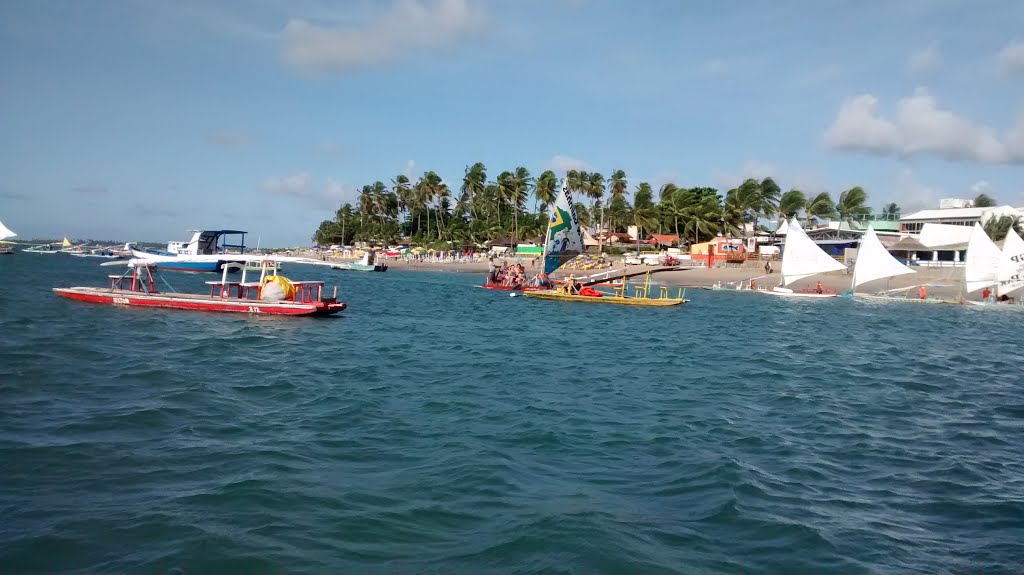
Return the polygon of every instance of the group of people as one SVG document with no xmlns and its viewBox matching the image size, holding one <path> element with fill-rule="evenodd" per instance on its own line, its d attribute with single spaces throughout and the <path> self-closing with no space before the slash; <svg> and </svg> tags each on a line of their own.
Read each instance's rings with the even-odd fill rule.
<svg viewBox="0 0 1024 575">
<path fill-rule="evenodd" d="M 503 260 L 500 266 L 495 264 L 494 258 L 488 259 L 488 274 L 487 278 L 489 283 L 515 289 L 521 289 L 528 286 L 533 287 L 550 288 L 552 284 L 547 274 L 543 272 L 531 278 L 527 276 L 525 267 L 521 263 L 509 264 L 508 260 Z"/>
<path fill-rule="evenodd" d="M 1004 294 L 992 300 L 1001 303 L 1012 303 L 1015 301 L 1014 298 L 1010 297 Z M 993 294 L 990 288 L 987 287 L 983 289 L 981 294 L 984 301 L 989 301 Z"/>
</svg>

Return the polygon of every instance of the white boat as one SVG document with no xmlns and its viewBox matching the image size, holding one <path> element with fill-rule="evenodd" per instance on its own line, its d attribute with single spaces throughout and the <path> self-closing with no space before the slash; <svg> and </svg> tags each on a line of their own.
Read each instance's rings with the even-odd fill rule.
<svg viewBox="0 0 1024 575">
<path fill-rule="evenodd" d="M 1010 304 L 1013 308 L 1024 309 L 1020 300 L 1010 295 L 1024 287 L 1024 242 L 1011 227 L 1005 239 L 1003 249 L 999 250 L 984 233 L 985 238 L 978 237 L 977 244 L 969 243 L 965 276 L 968 292 L 989 287 L 995 287 L 995 291 L 989 297 L 980 301 L 968 301 L 971 305 L 1005 307 Z M 973 260 L 971 255 L 974 248 L 979 248 Z M 971 242 L 975 242 L 975 234 L 972 233 Z M 993 254 L 993 250 L 998 251 L 998 258 Z"/>
<path fill-rule="evenodd" d="M 167 251 L 132 249 L 133 258 L 150 262 L 165 270 L 196 272 L 221 272 L 225 263 L 247 261 L 242 256 L 245 252 L 244 236 L 247 232 L 236 230 L 193 230 L 193 236 L 189 242 L 168 242 Z M 235 245 L 227 243 L 231 236 L 241 236 L 241 241 Z"/>
<path fill-rule="evenodd" d="M 23 253 L 46 254 L 52 254 L 61 253 L 61 249 L 58 247 L 56 247 L 52 244 L 39 244 L 23 249 Z"/>
<path fill-rule="evenodd" d="M 376 263 L 376 252 L 373 250 L 367 250 L 359 261 L 355 262 L 344 262 L 331 265 L 333 269 L 353 271 L 382 272 L 387 271 L 388 266 L 385 264 Z"/>
<path fill-rule="evenodd" d="M 851 292 L 854 297 L 865 300 L 921 303 L 959 303 L 930 297 L 916 298 L 907 295 L 912 289 L 923 287 L 918 285 L 869 293 L 857 292 L 858 287 L 869 282 L 916 273 L 916 271 L 902 263 L 890 254 L 878 238 L 873 229 L 870 225 L 861 240 L 857 254 L 857 259 L 854 269 Z"/>
<path fill-rule="evenodd" d="M 7 255 L 13 254 L 13 250 L 10 246 L 11 242 L 6 241 L 8 238 L 15 237 L 17 234 L 8 228 L 0 221 L 0 254 Z"/>
<path fill-rule="evenodd" d="M 796 281 L 820 274 L 836 271 L 846 270 L 846 266 L 827 254 L 808 236 L 794 219 L 788 226 L 786 237 L 783 244 L 782 263 L 781 267 L 782 283 L 771 290 L 755 290 L 763 293 L 782 297 L 819 299 L 824 298 L 834 298 L 838 294 L 832 293 L 809 291 L 795 291 L 787 287 Z"/>
</svg>

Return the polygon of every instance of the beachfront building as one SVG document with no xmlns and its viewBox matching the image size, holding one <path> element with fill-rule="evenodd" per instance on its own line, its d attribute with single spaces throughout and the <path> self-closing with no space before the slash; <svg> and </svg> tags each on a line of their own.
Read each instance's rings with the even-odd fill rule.
<svg viewBox="0 0 1024 575">
<path fill-rule="evenodd" d="M 969 200 L 955 200 L 949 199 L 940 201 L 940 208 L 922 210 L 900 218 L 899 231 L 904 234 L 920 234 L 926 223 L 972 227 L 976 223 L 984 224 L 992 217 L 1010 216 L 1019 217 L 1024 216 L 1024 211 L 1007 205 L 995 207 L 972 207 Z"/>
<path fill-rule="evenodd" d="M 648 244 L 660 249 L 671 247 L 675 247 L 681 244 L 679 236 L 672 234 L 650 234 L 645 241 Z"/>
</svg>

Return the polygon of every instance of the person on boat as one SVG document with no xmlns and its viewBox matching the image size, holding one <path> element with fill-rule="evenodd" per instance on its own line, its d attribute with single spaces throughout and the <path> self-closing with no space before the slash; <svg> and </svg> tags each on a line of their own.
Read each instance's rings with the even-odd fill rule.
<svg viewBox="0 0 1024 575">
<path fill-rule="evenodd" d="M 538 287 L 551 288 L 551 281 L 546 273 L 542 273 L 537 276 L 536 280 L 536 284 Z"/>
<path fill-rule="evenodd" d="M 1000 296 L 999 295 L 998 302 L 1003 303 L 1013 303 L 1015 299 L 1005 294 L 1004 294 Z"/>
<path fill-rule="evenodd" d="M 749 289 L 752 290 L 756 290 L 756 281 L 755 279 L 751 279 L 750 282 Z"/>
<path fill-rule="evenodd" d="M 981 295 L 983 300 L 988 301 L 991 295 L 991 290 L 987 287 L 985 288 L 984 288 Z"/>
<path fill-rule="evenodd" d="M 823 293 L 823 288 L 821 283 L 819 279 L 816 284 L 815 291 L 816 293 L 821 294 Z"/>
<path fill-rule="evenodd" d="M 488 282 L 493 284 L 497 283 L 497 269 L 494 263 L 494 257 L 488 259 Z"/>
<path fill-rule="evenodd" d="M 578 295 L 580 290 L 580 284 L 571 273 L 566 283 L 567 292 L 574 295 Z"/>
<path fill-rule="evenodd" d="M 919 299 L 923 299 L 921 300 L 927 299 L 927 290 L 925 285 L 921 285 L 919 288 Z"/>
</svg>

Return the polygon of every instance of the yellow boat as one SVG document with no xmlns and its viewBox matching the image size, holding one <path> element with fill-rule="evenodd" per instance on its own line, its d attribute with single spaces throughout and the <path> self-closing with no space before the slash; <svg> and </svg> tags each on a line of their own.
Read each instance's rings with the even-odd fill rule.
<svg viewBox="0 0 1024 575">
<path fill-rule="evenodd" d="M 647 297 L 650 287 L 650 274 L 648 272 L 644 285 L 635 287 L 635 297 L 627 296 L 628 283 L 624 278 L 622 287 L 615 288 L 615 293 L 599 292 L 601 296 L 591 295 L 581 295 L 570 292 L 567 286 L 559 287 L 553 290 L 537 291 L 525 291 L 523 295 L 549 300 L 612 304 L 619 305 L 644 306 L 658 307 L 679 305 L 689 301 L 684 298 L 685 290 L 680 288 L 676 298 L 669 297 L 669 289 L 661 285 L 659 297 Z"/>
</svg>

